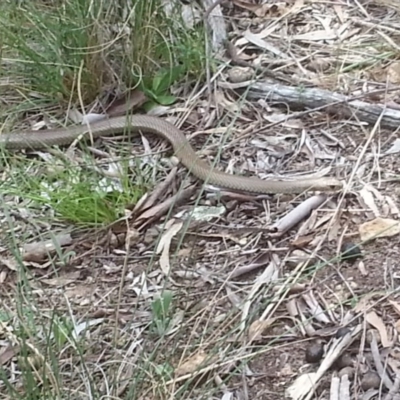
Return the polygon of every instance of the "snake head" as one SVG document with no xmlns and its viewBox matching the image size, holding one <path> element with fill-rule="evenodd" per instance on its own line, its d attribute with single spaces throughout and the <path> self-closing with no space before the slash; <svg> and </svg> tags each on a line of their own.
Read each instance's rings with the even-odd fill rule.
<svg viewBox="0 0 400 400">
<path fill-rule="evenodd" d="M 317 190 L 326 191 L 337 191 L 341 190 L 345 187 L 344 186 L 343 182 L 335 178 L 331 177 L 322 177 L 317 180 L 315 185 L 313 185 L 313 189 Z"/>
</svg>

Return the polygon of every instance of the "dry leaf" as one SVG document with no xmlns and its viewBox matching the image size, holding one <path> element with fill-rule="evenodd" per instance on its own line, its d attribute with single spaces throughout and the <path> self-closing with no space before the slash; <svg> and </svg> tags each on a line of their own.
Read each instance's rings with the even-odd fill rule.
<svg viewBox="0 0 400 400">
<path fill-rule="evenodd" d="M 23 248 L 23 261 L 29 261 L 38 262 L 42 261 L 56 251 L 57 248 L 68 245 L 72 243 L 72 237 L 68 234 L 61 234 L 56 236 L 52 239 L 42 242 L 35 243 L 25 244 Z"/>
<path fill-rule="evenodd" d="M 400 139 L 395 139 L 395 140 L 392 145 L 384 154 L 384 155 L 395 154 L 400 152 Z"/>
<path fill-rule="evenodd" d="M 159 202 L 162 196 L 171 186 L 176 176 L 177 171 L 177 167 L 173 167 L 166 178 L 165 178 L 159 183 L 155 186 L 150 196 L 147 191 L 142 197 L 136 204 L 133 209 L 132 214 L 137 215 L 138 213 L 148 209 L 158 202 Z"/>
<path fill-rule="evenodd" d="M 302 297 L 310 312 L 313 318 L 320 322 L 328 324 L 330 323 L 330 319 L 328 317 L 325 313 L 323 309 L 318 302 L 314 295 L 313 291 L 312 290 L 307 293 L 303 293 Z"/>
<path fill-rule="evenodd" d="M 372 192 L 366 187 L 362 189 L 361 189 L 359 193 L 366 208 L 370 209 L 373 213 L 375 217 L 379 217 L 380 213 L 375 201 L 375 198 Z"/>
<path fill-rule="evenodd" d="M 395 84 L 399 84 L 400 82 L 400 62 L 392 62 L 386 70 L 387 72 L 386 76 L 389 82 Z"/>
<path fill-rule="evenodd" d="M 248 335 L 250 341 L 256 341 L 262 339 L 262 336 L 265 331 L 271 326 L 276 319 L 272 318 L 273 319 L 261 320 L 257 320 L 252 323 L 249 328 Z"/>
<path fill-rule="evenodd" d="M 226 208 L 222 205 L 218 206 L 197 206 L 193 209 L 189 210 L 185 210 L 182 212 L 177 213 L 177 217 L 181 219 L 199 221 L 204 221 L 209 222 L 216 218 L 220 217 L 226 212 Z"/>
<path fill-rule="evenodd" d="M 200 351 L 200 352 L 196 354 L 192 357 L 183 363 L 184 364 L 179 365 L 175 372 L 176 376 L 178 377 L 183 375 L 190 374 L 194 372 L 203 364 L 207 357 L 207 355 L 204 351 Z"/>
<path fill-rule="evenodd" d="M 183 221 L 179 221 L 170 225 L 166 231 L 161 238 L 157 248 L 157 255 L 162 251 L 160 259 L 160 265 L 161 269 L 166 276 L 168 276 L 170 271 L 169 253 L 171 241 L 174 236 L 179 232 L 183 225 Z M 175 220 L 170 220 L 173 221 Z"/>
<path fill-rule="evenodd" d="M 5 266 L 12 271 L 18 271 L 18 262 L 14 259 L 2 257 L 0 257 L 0 265 L 4 265 Z"/>
<path fill-rule="evenodd" d="M 337 35 L 334 32 L 330 31 L 322 30 L 318 30 L 316 31 L 312 31 L 302 34 L 300 34 L 292 36 L 293 41 L 294 40 L 300 40 L 315 41 L 330 40 L 337 39 Z"/>
<path fill-rule="evenodd" d="M 67 117 L 76 124 L 78 124 L 82 123 L 83 119 L 83 115 L 81 112 L 74 108 L 71 108 L 67 113 Z"/>
<path fill-rule="evenodd" d="M 341 24 L 343 24 L 348 18 L 348 16 L 347 11 L 344 10 L 342 5 L 340 4 L 333 4 L 333 8 L 336 13 Z"/>
<path fill-rule="evenodd" d="M 191 196 L 196 190 L 197 185 L 195 184 L 188 187 L 183 190 L 179 190 L 176 194 L 169 198 L 165 200 L 161 203 L 154 206 L 149 209 L 147 209 L 140 215 L 136 218 L 134 227 L 135 226 L 139 231 L 145 227 L 149 222 L 154 220 L 166 212 L 172 207 L 180 204 Z"/>
<path fill-rule="evenodd" d="M 236 102 L 231 101 L 226 98 L 222 91 L 217 90 L 214 94 L 214 98 L 216 103 L 224 108 L 228 111 L 233 113 L 237 113 L 240 112 L 240 108 Z"/>
<path fill-rule="evenodd" d="M 19 348 L 18 346 L 14 346 L 8 345 L 0 355 L 0 365 L 4 365 L 15 356 L 19 352 Z"/>
<path fill-rule="evenodd" d="M 373 311 L 366 314 L 366 321 L 375 328 L 377 329 L 380 335 L 381 341 L 383 347 L 388 347 L 392 345 L 388 338 L 387 333 L 386 327 L 381 318 Z"/>
<path fill-rule="evenodd" d="M 103 114 L 93 113 L 89 113 L 82 115 L 81 125 L 91 124 L 105 119 L 105 117 Z M 69 117 L 71 117 L 71 113 L 68 113 Z M 74 116 L 74 119 L 79 118 L 79 117 Z M 78 112 L 75 114 L 78 115 Z M 76 121 L 73 122 L 77 123 Z"/>
<path fill-rule="evenodd" d="M 399 221 L 392 219 L 387 219 L 378 217 L 378 218 L 360 225 L 359 230 L 360 236 L 362 241 L 367 241 L 374 238 L 387 237 L 391 237 L 400 234 L 400 225 Z"/>
<path fill-rule="evenodd" d="M 241 305 L 243 301 L 240 296 L 236 293 L 236 291 L 231 290 L 229 286 L 226 287 L 227 296 L 232 305 L 237 309 L 240 310 L 240 305 Z"/>
<path fill-rule="evenodd" d="M 135 89 L 128 92 L 121 98 L 113 102 L 107 110 L 107 116 L 112 117 L 119 116 L 128 114 L 129 112 L 138 108 L 144 104 L 147 100 L 146 94 L 139 90 Z"/>
<path fill-rule="evenodd" d="M 371 303 L 373 303 L 371 300 L 376 297 L 385 294 L 382 292 L 369 292 L 371 293 L 367 293 L 364 297 L 360 299 L 359 303 L 354 307 L 354 312 L 357 313 L 363 313 L 367 311 L 371 308 Z"/>
</svg>

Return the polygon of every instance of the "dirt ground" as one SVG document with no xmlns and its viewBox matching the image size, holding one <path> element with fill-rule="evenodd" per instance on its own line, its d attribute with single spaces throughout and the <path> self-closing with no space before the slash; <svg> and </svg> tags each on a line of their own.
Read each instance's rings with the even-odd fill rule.
<svg viewBox="0 0 400 400">
<path fill-rule="evenodd" d="M 398 132 L 381 124 L 367 123 L 357 116 L 306 108 L 303 115 L 274 124 L 283 118 L 305 108 L 269 103 L 267 98 L 242 100 L 237 91 L 216 86 L 214 94 L 194 103 L 189 119 L 182 127 L 201 156 L 211 162 L 221 148 L 218 168 L 228 172 L 259 176 L 308 174 L 328 168 L 328 174 L 346 183 L 345 189 L 334 193 L 281 194 L 260 196 L 207 190 L 181 166 L 174 171 L 168 187 L 162 187 L 169 170 L 165 170 L 153 192 L 160 193 L 148 208 L 130 213 L 127 218 L 101 231 L 83 230 L 59 222 L 53 226 L 37 223 L 34 234 L 28 233 L 32 223 L 20 217 L 22 207 L 14 203 L 11 214 L 2 220 L 3 233 L 8 233 L 11 218 L 18 246 L 27 241 L 38 243 L 37 234 L 72 235 L 62 254 L 73 253 L 62 260 L 56 252 L 42 260 L 24 260 L 25 273 L 16 273 L 6 242 L 2 243 L 1 295 L 4 313 L 27 320 L 26 324 L 45 326 L 54 315 L 74 321 L 74 329 L 84 351 L 80 355 L 69 340 L 56 351 L 62 387 L 72 384 L 71 398 L 87 398 L 81 373 L 85 364 L 99 393 L 106 393 L 106 381 L 115 398 L 155 399 L 159 398 L 280 399 L 344 399 L 373 398 L 394 399 L 400 385 L 399 345 L 398 341 L 400 305 L 398 290 L 400 250 L 399 231 L 399 183 L 400 169 Z M 386 2 L 271 2 L 256 6 L 256 2 L 222 2 L 222 12 L 229 29 L 229 39 L 238 51 L 236 56 L 250 64 L 276 71 L 275 81 L 261 69 L 253 68 L 257 80 L 295 87 L 300 91 L 317 88 L 349 96 L 360 96 L 360 101 L 393 111 L 396 122 L 399 105 L 397 91 L 368 95 L 371 91 L 394 88 L 400 80 L 398 53 L 400 7 Z M 153 306 L 164 289 L 174 293 L 167 315 Z M 42 314 L 25 313 L 16 306 L 16 292 Z M 279 223 L 291 212 L 300 217 L 299 222 L 290 224 L 287 230 L 279 231 Z M 229 71 L 249 68 L 234 61 L 222 71 L 220 81 L 229 81 Z M 204 102 L 209 102 L 216 126 L 205 128 Z M 148 136 L 154 154 L 167 145 Z M 353 258 L 343 259 L 343 249 L 357 245 Z M 222 145 L 218 133 L 230 130 L 231 138 Z M 312 199 L 311 212 L 299 211 L 297 207 Z M 381 59 L 382 49 L 395 49 L 392 57 Z M 43 353 L 42 340 L 36 338 L 31 345 Z M 134 154 L 143 152 L 140 139 L 134 142 Z M 10 338 L 4 333 L 12 322 L 2 323 L 3 340 Z M 10 357 L 1 361 L 11 375 Z M 174 195 L 178 201 L 173 208 L 168 205 Z M 19 332 L 13 332 L 16 343 L 20 343 Z M 225 115 L 217 130 L 218 115 Z M 183 181 L 187 192 L 178 191 Z M 224 54 L 225 60 L 232 60 L 232 54 Z M 341 389 L 341 397 L 331 397 Z"/>
</svg>

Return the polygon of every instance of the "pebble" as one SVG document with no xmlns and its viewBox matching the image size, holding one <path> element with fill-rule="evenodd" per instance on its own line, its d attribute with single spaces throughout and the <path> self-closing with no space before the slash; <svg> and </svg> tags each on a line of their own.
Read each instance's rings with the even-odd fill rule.
<svg viewBox="0 0 400 400">
<path fill-rule="evenodd" d="M 369 390 L 370 389 L 375 389 L 379 388 L 381 381 L 379 375 L 375 372 L 370 371 L 372 372 L 367 372 L 363 377 L 361 381 L 361 388 L 365 391 Z"/>
<path fill-rule="evenodd" d="M 307 363 L 315 363 L 319 362 L 322 358 L 324 354 L 324 348 L 323 344 L 318 342 L 311 345 L 307 348 L 305 354 L 305 358 Z"/>
<path fill-rule="evenodd" d="M 358 258 L 362 257 L 362 255 L 361 250 L 359 246 L 355 244 L 350 242 L 347 242 L 342 244 L 341 249 L 341 259 L 342 261 L 346 261 L 350 263 L 354 263 Z"/>
</svg>

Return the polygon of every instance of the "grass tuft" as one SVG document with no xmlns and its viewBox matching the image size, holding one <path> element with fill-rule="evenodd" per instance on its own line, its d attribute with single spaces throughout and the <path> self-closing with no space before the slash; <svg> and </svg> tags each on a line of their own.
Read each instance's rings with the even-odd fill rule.
<svg viewBox="0 0 400 400">
<path fill-rule="evenodd" d="M 146 177 L 136 173 L 133 180 L 130 166 L 125 162 L 119 164 L 120 168 L 119 174 L 115 177 L 107 176 L 101 168 L 91 167 L 87 158 L 85 168 L 65 160 L 61 162 L 32 160 L 29 165 L 25 161 L 15 162 L 8 169 L 13 172 L 3 181 L 3 187 L 7 196 L 22 198 L 27 207 L 37 209 L 45 213 L 47 209 L 51 211 L 50 215 L 71 222 L 76 225 L 92 226 L 108 224 L 123 216 L 127 205 L 136 203 L 149 187 L 149 182 L 145 181 Z M 25 166 L 25 171 L 19 170 L 18 167 L 23 162 Z"/>
<path fill-rule="evenodd" d="M 30 92 L 52 104 L 62 102 L 84 105 L 91 104 L 106 87 L 122 85 L 126 87 L 139 86 L 151 95 L 155 91 L 156 98 L 169 89 L 171 85 L 189 76 L 198 78 L 204 69 L 203 34 L 197 29 L 189 30 L 180 24 L 166 18 L 158 0 L 126 2 L 123 6 L 117 2 L 95 2 L 88 0 L 68 0 L 52 6 L 42 2 L 31 1 L 17 2 L 12 1 L 2 2 L 0 18 L 0 35 L 2 39 L 2 76 L 13 76 L 20 81 L 22 94 L 29 97 Z M 154 82 L 155 76 L 161 77 L 162 85 L 155 88 Z"/>
<path fill-rule="evenodd" d="M 71 154 L 38 152 L 32 157 L 1 152 L 1 205 L 3 212 L 1 235 L 2 243 L 12 256 L 16 286 L 9 297 L 1 296 L 0 335 L 4 343 L 13 344 L 14 357 L 4 362 L 0 353 L 0 393 L 10 399 L 62 399 L 139 398 L 153 390 L 153 378 L 164 383 L 172 378 L 173 370 L 163 343 L 178 325 L 175 294 L 167 291 L 159 298 L 150 299 L 138 324 L 134 321 L 127 323 L 115 344 L 113 331 L 120 328 L 112 319 L 89 317 L 102 304 L 103 294 L 94 269 L 89 271 L 89 279 L 70 277 L 71 263 L 61 249 L 39 274 L 30 264 L 28 269 L 22 259 L 21 242 L 46 240 L 60 230 L 59 219 L 85 226 L 103 225 L 114 221 L 124 214 L 127 205 L 134 205 L 154 181 L 154 172 L 126 161 L 118 161 L 118 177 L 111 168 L 105 169 L 95 163 L 92 155 L 83 147 Z M 150 98 L 147 109 L 157 104 L 171 105 L 193 80 L 201 80 L 205 70 L 204 33 L 200 25 L 192 29 L 184 25 L 178 8 L 176 18 L 166 18 L 160 0 L 135 0 L 107 2 L 89 0 L 25 1 L 4 0 L 0 4 L 0 88 L 2 99 L 0 110 L 1 131 L 9 132 L 45 119 L 47 125 L 66 120 L 67 111 L 77 109 L 81 112 L 101 112 L 101 98 L 114 89 L 119 93 L 137 86 Z M 112 281 L 113 262 L 103 261 Z M 91 255 L 81 261 L 96 264 L 97 258 Z M 64 285 L 72 280 L 69 288 L 77 294 L 66 293 Z M 147 334 L 155 341 L 149 344 L 141 339 Z M 104 311 L 119 307 L 111 301 Z M 131 311 L 134 305 L 129 304 L 126 309 Z"/>
<path fill-rule="evenodd" d="M 0 56 L 0 79 L 6 79 L 13 84 L 0 86 L 5 104 L 0 108 L 0 121 L 4 122 L 2 130 L 9 131 L 15 130 L 28 116 L 30 123 L 43 116 L 52 120 L 65 120 L 66 110 L 77 108 L 82 112 L 91 111 L 90 106 L 98 103 L 99 98 L 112 87 L 120 91 L 134 87 L 140 88 L 150 100 L 144 107 L 148 110 L 156 104 L 169 105 L 176 101 L 176 95 L 172 95 L 171 87 L 185 86 L 187 81 L 200 78 L 204 70 L 204 37 L 201 29 L 188 29 L 184 24 L 177 9 L 177 19 L 166 18 L 160 0 L 139 0 L 124 2 L 94 2 L 90 0 L 69 0 L 53 2 L 31 0 L 22 2 L 6 1 L 0 3 L 0 33 L 2 49 Z M 144 185 L 131 185 L 127 176 L 121 178 L 122 191 L 109 189 L 115 184 L 108 179 L 101 178 L 103 189 L 97 185 L 98 177 L 84 171 L 67 168 L 48 183 L 48 176 L 36 175 L 24 176 L 30 162 L 21 160 L 20 164 L 13 164 L 13 175 L 18 176 L 15 188 L 8 188 L 12 193 L 34 201 L 40 206 L 47 205 L 58 215 L 77 224 L 96 224 L 115 220 L 123 212 L 124 204 L 132 205 L 143 193 Z"/>
</svg>

